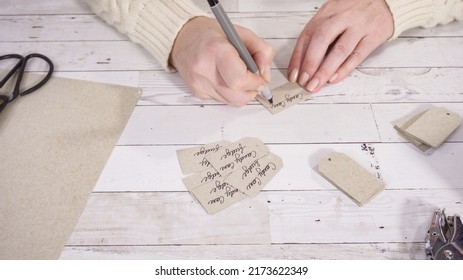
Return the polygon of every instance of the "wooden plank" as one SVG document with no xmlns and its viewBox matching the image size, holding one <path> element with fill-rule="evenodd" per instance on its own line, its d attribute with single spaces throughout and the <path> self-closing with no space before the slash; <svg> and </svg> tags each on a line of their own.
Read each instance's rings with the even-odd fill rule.
<svg viewBox="0 0 463 280">
<path fill-rule="evenodd" d="M 90 41 L 87 42 L 0 42 L 0 49 L 4 52 L 17 52 L 22 53 L 39 52 L 49 55 L 56 63 L 59 71 L 110 71 L 121 70 L 125 71 L 142 70 L 162 70 L 160 66 L 150 54 L 138 45 L 129 41 Z M 453 38 L 400 38 L 381 47 L 365 60 L 361 67 L 463 67 L 463 52 L 460 51 L 463 46 L 463 38 L 457 37 Z M 290 58 L 295 41 L 294 39 L 272 39 L 267 41 L 272 44 L 277 51 L 273 67 L 286 68 Z M 127 59 L 127 54 L 130 54 L 130 59 Z"/>
<path fill-rule="evenodd" d="M 342 103 L 397 103 L 432 102 L 463 102 L 463 82 L 461 78 L 463 74 L 463 68 L 365 68 L 354 71 L 350 76 L 340 83 L 326 86 L 319 93 L 312 95 L 312 99 L 305 103 L 311 104 Z M 192 95 L 178 74 L 173 74 L 160 71 L 141 71 L 139 78 L 139 86 L 144 89 L 138 105 L 160 105 L 219 104 L 214 101 L 197 99 Z M 269 86 L 274 88 L 287 82 L 285 70 L 272 70 L 272 80 Z"/>
<path fill-rule="evenodd" d="M 336 105 L 325 105 L 311 104 L 292 107 L 291 109 L 276 115 L 272 115 L 260 105 L 251 105 L 240 108 L 222 105 L 216 106 L 164 106 L 156 107 L 148 106 L 136 107 L 125 130 L 119 140 L 119 145 L 148 145 L 179 144 L 192 144 L 213 142 L 223 139 L 234 141 L 244 137 L 256 137 L 267 143 L 327 143 L 350 142 L 379 142 L 375 121 L 369 105 Z M 343 111 L 349 113 L 349 117 L 338 113 Z"/>
<path fill-rule="evenodd" d="M 126 36 L 120 34 L 116 29 L 105 23 L 95 15 L 43 15 L 39 16 L 0 16 L 0 26 L 10 32 L 2 32 L 0 35 L 0 41 L 8 42 L 15 41 L 86 41 L 127 40 Z M 263 38 L 271 39 L 297 38 L 309 19 L 313 16 L 313 13 L 230 13 L 229 15 L 233 23 L 247 27 Z M 455 22 L 450 24 L 429 29 L 413 29 L 403 34 L 404 37 L 459 37 L 463 36 L 463 22 Z"/>
<path fill-rule="evenodd" d="M 68 242 L 67 246 L 130 245 L 193 245 L 267 244 L 303 243 L 354 243 L 407 242 L 422 242 L 429 228 L 431 216 L 435 208 L 445 207 L 448 214 L 463 213 L 463 187 L 444 190 L 386 190 L 365 206 L 360 208 L 343 194 L 337 191 L 308 191 L 262 192 L 256 197 L 244 200 L 213 216 L 208 215 L 188 192 L 172 193 L 93 193 L 74 231 Z"/>
<path fill-rule="evenodd" d="M 444 107 L 456 113 L 461 116 L 463 116 L 463 103 L 459 102 L 447 103 L 423 104 L 396 104 L 392 106 L 385 104 L 376 104 L 372 105 L 381 139 L 385 142 L 401 142 L 405 139 L 397 133 L 393 126 L 399 120 L 404 117 L 409 117 L 433 107 Z M 447 142 L 461 142 L 463 138 L 463 127 L 460 126 L 447 140 Z"/>
<path fill-rule="evenodd" d="M 68 245 L 113 245 L 188 244 L 270 244 L 269 217 L 268 209 L 265 204 L 257 200 L 247 200 L 239 205 L 230 206 L 228 213 L 220 212 L 212 216 L 208 215 L 202 207 L 187 193 L 165 193 L 161 195 L 154 193 L 127 193 L 123 194 L 93 194 L 89 200 L 85 209 L 72 235 L 68 241 Z M 243 214 L 250 215 L 246 221 L 242 222 Z"/>
<path fill-rule="evenodd" d="M 89 81 L 103 83 L 120 85 L 134 87 L 138 87 L 139 72 L 135 71 L 124 71 L 104 72 L 96 71 L 94 72 L 54 72 L 54 76 L 73 79 Z"/>
<path fill-rule="evenodd" d="M 243 13 L 244 12 L 281 12 L 292 11 L 296 12 L 305 11 L 315 11 L 325 2 L 322 0 L 292 0 L 289 5 L 288 1 L 272 0 L 251 0 L 253 1 L 245 0 L 239 0 L 239 11 Z"/>
<path fill-rule="evenodd" d="M 276 154 L 282 158 L 285 167 L 263 190 L 280 191 L 311 190 L 337 190 L 318 173 L 317 163 L 329 153 L 335 151 L 347 154 L 372 173 L 384 180 L 387 189 L 449 189 L 457 187 L 463 187 L 463 173 L 459 171 L 463 158 L 463 143 L 453 143 L 445 144 L 430 156 L 419 152 L 407 143 L 373 144 L 360 143 L 356 144 L 328 144 L 268 145 L 271 152 Z M 95 191 L 103 192 L 156 191 L 164 192 L 175 191 L 187 191 L 181 179 L 187 175 L 182 175 L 175 151 L 187 146 L 117 146 L 111 156 L 95 187 Z"/>
<path fill-rule="evenodd" d="M 128 38 L 120 33 L 113 27 L 103 22 L 101 19 L 94 15 L 43 15 L 39 16 L 0 16 L 0 26 L 6 30 L 10 30 L 10 32 L 2 32 L 0 35 L 0 41 L 6 42 L 23 41 L 85 41 L 128 40 Z"/>
<path fill-rule="evenodd" d="M 314 193 L 284 192 L 269 192 L 267 197 L 272 214 L 270 222 L 273 242 L 284 243 L 290 242 L 295 243 L 312 242 L 316 243 L 351 242 L 423 242 L 430 225 L 430 219 L 434 209 L 445 207 L 448 213 L 461 213 L 463 209 L 462 199 L 463 195 L 463 189 L 449 189 L 447 190 L 415 190 L 411 191 L 405 190 L 398 191 L 386 190 L 365 206 L 360 208 L 346 196 L 338 192 L 318 192 Z"/>
<path fill-rule="evenodd" d="M 225 0 L 220 2 L 225 11 L 230 12 L 238 12 L 239 8 L 239 0 Z M 204 10 L 204 11 L 209 12 L 210 12 L 210 7 L 207 2 L 208 1 L 200 0 L 192 0 L 196 5 Z M 250 0 L 252 1 L 254 0 Z"/>
<path fill-rule="evenodd" d="M 440 25 L 430 28 L 416 28 L 406 31 L 399 36 L 403 37 L 413 37 L 417 36 L 428 37 L 453 36 L 462 36 L 461 34 L 463 22 L 461 21 L 455 21 L 446 25 Z"/>
<path fill-rule="evenodd" d="M 91 14 L 93 13 L 86 3 L 81 0 L 48 0 L 38 6 L 36 1 L 32 0 L 3 0 L 0 9 L 0 15 L 24 15 L 39 14 L 43 15 L 47 14 L 52 15 L 64 15 L 87 14 Z M 238 11 L 238 0 L 228 0 L 220 2 L 225 10 L 234 12 Z M 209 10 L 208 4 L 202 0 L 191 0 L 204 10 Z"/>
<path fill-rule="evenodd" d="M 147 70 L 162 70 L 161 65 L 145 50 L 141 46 L 130 41 L 104 41 L 100 42 L 20 42 L 8 43 L 0 42 L 0 50 L 4 53 L 15 53 L 26 54 L 34 52 L 41 53 L 47 55 L 55 64 L 56 71 L 124 71 Z M 127 58 L 130 53 L 130 59 Z M 36 70 L 32 68 L 29 70 Z"/>
<path fill-rule="evenodd" d="M 92 260 L 99 259 L 103 260 L 110 259 L 119 259 L 126 260 L 128 259 L 139 260 L 167 259 L 172 260 L 203 260 L 218 259 L 223 260 L 250 259 L 257 259 L 262 260 L 269 259 L 310 260 L 308 259 L 333 260 L 340 259 L 345 260 L 349 259 L 358 260 L 386 260 L 390 259 L 395 260 L 407 260 L 411 259 L 418 260 L 426 260 L 424 242 L 418 243 L 367 243 L 345 244 L 307 244 L 287 245 L 283 244 L 267 245 L 224 245 L 204 246 L 200 245 L 166 246 L 83 246 L 76 247 L 66 246 L 59 259 L 74 260 L 90 259 Z"/>
<path fill-rule="evenodd" d="M 386 184 L 386 189 L 416 189 L 439 188 L 446 189 L 459 188 L 463 187 L 463 176 L 461 170 L 461 166 L 463 162 L 463 143 L 446 143 L 432 153 L 423 153 L 415 148 L 411 143 L 401 144 L 399 149 L 397 144 L 373 145 L 372 155 L 372 160 L 373 166 L 379 166 L 378 172 Z"/>
<path fill-rule="evenodd" d="M 2 4 L 0 7 L 0 15 L 21 15 L 44 14 L 87 14 L 92 13 L 90 9 L 84 1 L 78 0 L 53 0 L 41 1 L 39 5 L 37 1 L 29 0 L 2 0 Z"/>
</svg>

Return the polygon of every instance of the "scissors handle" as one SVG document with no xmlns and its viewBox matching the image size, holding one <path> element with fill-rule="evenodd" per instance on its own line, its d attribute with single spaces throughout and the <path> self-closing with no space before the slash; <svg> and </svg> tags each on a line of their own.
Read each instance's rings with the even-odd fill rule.
<svg viewBox="0 0 463 280">
<path fill-rule="evenodd" d="M 18 61 L 10 71 L 6 75 L 0 82 L 0 88 L 2 88 L 11 77 L 18 71 L 18 74 L 11 98 L 6 95 L 0 95 L 0 111 L 1 113 L 7 104 L 15 99 L 19 96 L 23 96 L 33 92 L 43 86 L 50 78 L 54 70 L 54 65 L 51 60 L 47 57 L 41 54 L 36 53 L 32 53 L 24 57 L 18 54 L 11 54 L 0 56 L 0 60 L 13 59 L 18 59 Z M 20 86 L 23 78 L 27 63 L 31 58 L 40 58 L 46 62 L 49 66 L 48 72 L 44 78 L 39 82 L 33 86 L 27 89 L 20 93 Z"/>
<path fill-rule="evenodd" d="M 23 61 L 21 65 L 13 94 L 13 99 L 17 97 L 19 95 L 23 96 L 28 94 L 38 89 L 44 85 L 50 78 L 54 70 L 54 65 L 52 61 L 47 57 L 41 54 L 36 53 L 32 53 L 24 57 Z M 35 57 L 37 57 L 42 59 L 47 62 L 48 66 L 49 64 L 49 69 L 47 74 L 40 82 L 33 86 L 28 89 L 27 89 L 20 93 L 20 84 L 22 80 L 23 76 L 28 60 Z"/>
<path fill-rule="evenodd" d="M 17 63 L 10 71 L 0 82 L 0 87 L 1 89 L 4 85 L 11 77 L 17 70 L 19 68 L 22 66 L 24 59 L 24 57 L 18 54 L 10 54 L 6 55 L 0 56 L 0 60 L 3 60 L 15 58 L 19 60 L 18 61 Z"/>
<path fill-rule="evenodd" d="M 1 113 L 8 103 L 9 101 L 8 97 L 1 95 L 0 96 L 0 113 Z"/>
</svg>

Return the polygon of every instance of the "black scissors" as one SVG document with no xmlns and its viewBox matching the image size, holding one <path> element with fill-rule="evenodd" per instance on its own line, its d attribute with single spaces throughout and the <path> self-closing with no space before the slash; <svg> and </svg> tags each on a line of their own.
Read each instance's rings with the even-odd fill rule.
<svg viewBox="0 0 463 280">
<path fill-rule="evenodd" d="M 12 94 L 8 95 L 0 94 L 0 114 L 3 110 L 7 104 L 11 102 L 19 96 L 23 96 L 33 92 L 42 87 L 50 78 L 54 70 L 54 66 L 51 60 L 47 57 L 41 54 L 36 53 L 32 53 L 24 57 L 18 54 L 11 54 L 0 56 L 0 61 L 10 59 L 17 59 L 18 61 L 15 65 L 6 75 L 0 82 L 0 88 L 2 88 L 11 77 L 18 71 L 18 73 L 15 85 Z M 35 85 L 29 88 L 22 91 L 20 89 L 21 82 L 28 62 L 32 58 L 39 58 L 45 61 L 49 66 L 49 70 L 45 77 L 39 82 Z"/>
</svg>

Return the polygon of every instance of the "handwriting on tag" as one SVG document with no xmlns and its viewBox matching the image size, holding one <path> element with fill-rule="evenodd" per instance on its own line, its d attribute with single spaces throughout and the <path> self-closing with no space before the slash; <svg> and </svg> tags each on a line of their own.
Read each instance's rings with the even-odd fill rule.
<svg viewBox="0 0 463 280">
<path fill-rule="evenodd" d="M 210 163 L 206 158 L 207 155 L 212 154 L 218 151 L 225 146 L 229 145 L 231 142 L 224 140 L 223 141 L 215 142 L 210 144 L 178 150 L 177 154 L 183 174 L 187 174 L 201 171 L 211 167 Z"/>
<path fill-rule="evenodd" d="M 214 214 L 247 197 L 243 192 L 229 184 L 220 180 L 214 180 L 198 187 L 194 188 L 191 192 L 209 214 Z"/>
<path fill-rule="evenodd" d="M 196 147 L 179 150 L 177 154 L 184 173 L 194 172 L 195 173 L 182 179 L 187 188 L 209 214 L 214 214 L 249 196 L 255 196 L 281 169 L 283 165 L 282 161 L 278 156 L 271 154 L 263 142 L 256 138 L 247 137 L 232 143 L 226 141 L 222 141 Z"/>
<path fill-rule="evenodd" d="M 218 179 L 222 179 L 220 173 L 218 172 L 213 168 L 209 168 L 198 173 L 193 174 L 187 177 L 183 178 L 183 182 L 188 190 L 192 191 L 191 190 L 199 186 L 215 180 Z"/>
<path fill-rule="evenodd" d="M 206 158 L 211 164 L 222 176 L 226 176 L 242 165 L 246 164 L 255 160 L 265 155 L 269 152 L 268 148 L 257 138 L 244 138 L 225 147 L 218 152 L 206 157 Z"/>
<path fill-rule="evenodd" d="M 322 159 L 319 163 L 319 170 L 328 180 L 352 199 L 360 206 L 364 205 L 380 192 L 384 190 L 384 183 L 371 173 L 344 154 L 340 153 L 332 153 L 326 158 Z"/>
<path fill-rule="evenodd" d="M 265 156 L 251 162 L 249 164 L 243 165 L 228 176 L 224 181 L 231 185 L 236 186 L 239 190 L 243 192 L 249 196 L 253 196 L 257 195 L 260 191 L 281 169 L 283 164 L 281 158 L 273 154 L 270 153 Z"/>
<path fill-rule="evenodd" d="M 263 96 L 257 95 L 256 99 L 266 108 L 273 114 L 275 114 L 285 110 L 303 101 L 310 99 L 310 93 L 296 83 L 288 83 L 283 85 L 272 90 L 273 100 L 273 105 L 266 100 Z"/>
</svg>

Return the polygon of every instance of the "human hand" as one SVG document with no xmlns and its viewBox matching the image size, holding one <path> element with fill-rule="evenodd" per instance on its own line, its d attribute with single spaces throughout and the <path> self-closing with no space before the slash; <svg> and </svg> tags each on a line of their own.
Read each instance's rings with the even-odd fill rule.
<svg viewBox="0 0 463 280">
<path fill-rule="evenodd" d="M 260 70 L 260 76 L 248 71 L 246 66 L 235 49 L 230 43 L 216 20 L 205 17 L 197 17 L 187 22 L 178 35 L 171 54 L 170 62 L 177 70 L 194 95 L 202 99 L 212 99 L 235 106 L 243 106 L 253 99 L 257 94 L 263 90 L 266 84 L 270 79 L 270 68 L 275 52 L 272 46 L 267 43 L 251 31 L 243 27 L 235 26 L 236 30 L 255 61 Z"/>
<path fill-rule="evenodd" d="M 288 79 L 293 82 L 297 82 L 311 92 L 318 92 L 327 82 L 334 83 L 339 82 L 347 76 L 376 48 L 392 36 L 393 32 L 393 19 L 388 7 L 384 0 L 328 0 L 308 23 L 299 36 L 288 67 Z"/>
</svg>

